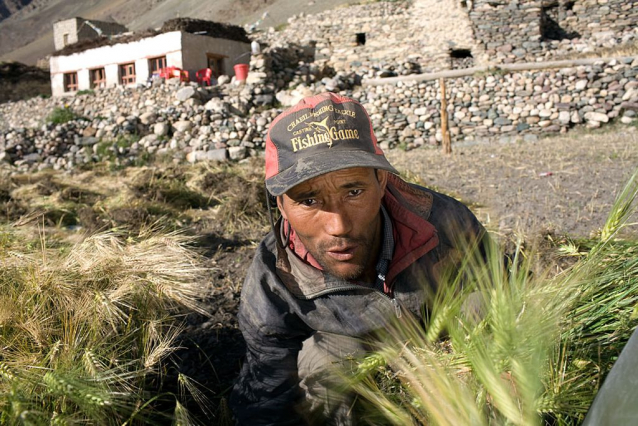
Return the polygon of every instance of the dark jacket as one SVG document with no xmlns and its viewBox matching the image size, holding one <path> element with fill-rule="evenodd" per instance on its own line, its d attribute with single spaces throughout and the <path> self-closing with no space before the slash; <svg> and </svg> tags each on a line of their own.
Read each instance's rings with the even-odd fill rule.
<svg viewBox="0 0 638 426">
<path fill-rule="evenodd" d="M 272 232 L 261 242 L 244 283 L 239 311 L 239 324 L 247 345 L 246 361 L 234 386 L 230 404 L 240 425 L 297 425 L 303 423 L 294 408 L 301 399 L 297 369 L 297 356 L 303 341 L 316 331 L 363 337 L 379 329 L 401 309 L 422 317 L 432 302 L 436 290 L 448 273 L 457 269 L 464 245 L 482 239 L 485 231 L 471 212 L 459 202 L 447 196 L 403 181 L 394 175 L 390 175 L 383 203 L 392 221 L 395 246 L 393 257 L 386 278 L 389 294 L 334 277 L 304 262 L 288 249 L 278 248 Z"/>
</svg>

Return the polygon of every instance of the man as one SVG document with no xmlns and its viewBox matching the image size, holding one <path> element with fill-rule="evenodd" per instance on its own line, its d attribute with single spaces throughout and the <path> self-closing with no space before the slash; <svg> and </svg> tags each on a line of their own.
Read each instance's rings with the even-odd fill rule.
<svg viewBox="0 0 638 426">
<path fill-rule="evenodd" d="M 266 143 L 266 187 L 282 216 L 260 245 L 244 282 L 238 321 L 247 344 L 247 356 L 231 398 L 231 405 L 240 424 L 251 425 L 265 424 L 296 425 L 314 421 L 318 424 L 353 424 L 350 398 L 331 389 L 327 372 L 331 364 L 342 362 L 350 356 L 360 356 L 366 349 L 362 339 L 383 328 L 389 320 L 409 313 L 423 317 L 446 273 L 457 266 L 465 243 L 477 242 L 484 237 L 484 229 L 468 209 L 450 197 L 404 182 L 386 159 L 378 145 L 367 113 L 356 100 L 328 93 L 307 98 L 275 119 L 270 128 Z"/>
</svg>

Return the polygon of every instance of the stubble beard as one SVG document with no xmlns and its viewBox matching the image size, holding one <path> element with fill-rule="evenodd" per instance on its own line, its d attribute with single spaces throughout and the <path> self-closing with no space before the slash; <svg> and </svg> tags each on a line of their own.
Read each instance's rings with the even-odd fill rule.
<svg viewBox="0 0 638 426">
<path fill-rule="evenodd" d="M 359 279 L 363 274 L 365 270 L 372 253 L 373 245 L 373 241 L 365 238 L 336 238 L 329 241 L 318 243 L 315 248 L 310 249 L 302 239 L 302 241 L 310 253 L 323 269 L 323 270 L 331 275 L 344 280 L 351 281 Z M 338 270 L 331 265 L 342 263 L 333 259 L 328 256 L 327 251 L 335 247 L 352 245 L 357 244 L 360 258 L 356 264 L 356 267 L 345 273 Z"/>
</svg>

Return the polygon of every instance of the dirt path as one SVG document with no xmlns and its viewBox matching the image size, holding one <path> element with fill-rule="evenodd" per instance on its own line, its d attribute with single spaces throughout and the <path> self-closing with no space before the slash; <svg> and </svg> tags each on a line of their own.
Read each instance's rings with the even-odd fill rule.
<svg viewBox="0 0 638 426">
<path fill-rule="evenodd" d="M 389 159 L 400 171 L 420 178 L 423 184 L 450 194 L 468 204 L 486 226 L 494 232 L 509 233 L 520 229 L 526 234 L 547 230 L 586 238 L 603 225 L 616 195 L 638 166 L 638 130 L 634 127 L 624 127 L 610 133 L 580 132 L 566 136 L 543 139 L 535 143 L 493 144 L 462 147 L 456 146 L 451 156 L 445 156 L 437 149 L 424 149 L 407 152 L 394 150 L 387 153 Z"/>
</svg>

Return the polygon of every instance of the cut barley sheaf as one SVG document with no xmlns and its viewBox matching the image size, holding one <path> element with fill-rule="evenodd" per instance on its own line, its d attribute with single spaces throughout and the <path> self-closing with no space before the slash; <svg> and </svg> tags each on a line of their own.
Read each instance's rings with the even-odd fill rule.
<svg viewBox="0 0 638 426">
<path fill-rule="evenodd" d="M 186 310 L 206 313 L 201 305 L 202 259 L 188 246 L 192 239 L 176 233 L 160 233 L 149 231 L 128 239 L 111 232 L 94 235 L 64 252 L 47 248 L 43 239 L 39 248 L 17 257 L 14 245 L 0 246 L 0 341 L 0 424 L 65 424 L 81 422 L 91 424 L 144 424 L 167 416 L 157 411 L 160 399 L 177 398 L 152 392 L 150 379 L 162 373 L 162 363 L 174 349 L 174 342 L 180 331 L 175 315 Z M 176 415 L 182 409 L 178 402 L 175 409 Z"/>
</svg>

